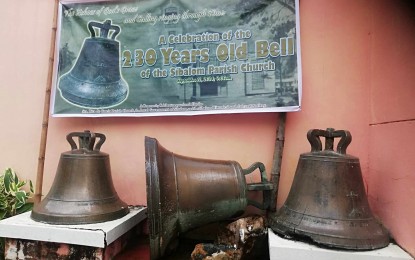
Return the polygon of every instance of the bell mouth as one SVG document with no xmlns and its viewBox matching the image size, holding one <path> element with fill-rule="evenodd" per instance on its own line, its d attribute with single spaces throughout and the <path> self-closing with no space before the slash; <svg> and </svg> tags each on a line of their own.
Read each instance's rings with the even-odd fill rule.
<svg viewBox="0 0 415 260">
<path fill-rule="evenodd" d="M 158 164 L 157 166 L 158 158 L 158 142 L 155 138 L 145 137 L 145 148 L 146 160 L 145 165 L 146 171 L 147 193 L 147 206 L 149 226 L 150 250 L 150 254 L 152 259 L 156 259 L 160 257 L 164 253 L 160 251 L 162 246 L 161 236 L 162 230 L 160 230 L 162 227 L 160 195 L 159 173 Z"/>
</svg>

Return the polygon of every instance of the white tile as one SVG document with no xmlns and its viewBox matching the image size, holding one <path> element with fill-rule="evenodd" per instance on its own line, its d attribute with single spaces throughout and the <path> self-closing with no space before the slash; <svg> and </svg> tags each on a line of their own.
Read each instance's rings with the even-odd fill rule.
<svg viewBox="0 0 415 260">
<path fill-rule="evenodd" d="M 412 257 L 397 245 L 392 243 L 386 247 L 381 249 L 366 251 L 352 251 L 329 249 L 319 247 L 315 245 L 303 242 L 285 239 L 277 235 L 269 228 L 269 240 L 270 260 L 297 260 L 301 259 L 312 260 L 351 260 L 349 259 L 358 260 L 379 260 L 383 259 L 396 260 L 404 260 L 413 259 Z"/>
<path fill-rule="evenodd" d="M 129 214 L 121 218 L 111 221 L 91 224 L 71 225 L 55 225 L 47 224 L 35 221 L 30 218 L 30 212 L 28 212 L 0 221 L 0 237 L 31 240 L 38 241 L 45 241 L 59 243 L 73 244 L 103 248 L 114 241 L 146 218 L 147 207 L 143 207 L 137 209 L 131 208 Z"/>
</svg>

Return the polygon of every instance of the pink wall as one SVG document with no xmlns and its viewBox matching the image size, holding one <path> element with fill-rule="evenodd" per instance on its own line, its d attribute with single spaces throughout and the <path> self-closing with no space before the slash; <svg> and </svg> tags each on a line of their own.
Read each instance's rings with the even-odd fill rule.
<svg viewBox="0 0 415 260">
<path fill-rule="evenodd" d="M 15 169 L 21 178 L 35 180 L 42 123 L 42 114 L 48 68 L 47 69 L 51 35 L 51 29 L 53 6 L 53 1 L 33 1 L 29 0 L 19 1 L 6 0 L 2 2 L 3 6 L 0 10 L 1 21 L 0 26 L 1 37 L 0 46 L 0 135 L 0 170 L 10 166 Z"/>
<path fill-rule="evenodd" d="M 288 193 L 300 153 L 310 151 L 306 133 L 308 129 L 332 127 L 351 131 L 353 140 L 347 152 L 360 158 L 363 173 L 368 189 L 371 206 L 401 246 L 415 256 L 415 224 L 412 220 L 415 213 L 414 195 L 415 143 L 409 133 L 414 132 L 415 106 L 411 99 L 415 93 L 410 83 L 415 82 L 414 37 L 413 0 L 336 0 L 303 0 L 300 5 L 302 59 L 303 67 L 303 104 L 301 112 L 290 113 L 287 118 L 286 138 L 278 204 L 282 205 Z M 67 133 L 87 129 L 105 134 L 108 138 L 101 150 L 110 154 L 114 184 L 122 199 L 130 204 L 146 204 L 144 160 L 144 135 L 155 137 L 168 149 L 179 154 L 203 158 L 236 160 L 244 167 L 255 161 L 263 161 L 270 172 L 272 162 L 273 150 L 278 114 L 268 114 L 218 115 L 190 117 L 122 118 L 50 118 L 44 178 L 43 193 L 47 193 L 52 183 L 61 152 L 70 150 L 65 138 Z M 42 111 L 47 78 L 49 50 L 53 15 L 53 0 L 5 0 L 0 10 L 2 38 L 0 52 L 2 59 L 0 63 L 0 115 L 3 120 L 0 129 L 0 168 L 14 167 L 21 177 L 35 180 L 42 122 Z"/>
<path fill-rule="evenodd" d="M 415 132 L 415 104 L 413 100 L 415 96 L 415 61 L 413 57 L 415 50 L 415 37 L 414 33 L 415 23 L 415 1 L 379 1 L 377 5 L 373 5 L 372 39 L 373 43 L 371 48 L 372 58 L 370 75 L 371 79 L 371 105 L 369 157 L 369 164 L 370 170 L 367 175 L 369 190 L 369 198 L 376 212 L 381 218 L 399 244 L 408 250 L 411 254 L 415 256 L 415 224 L 413 220 L 415 215 L 415 203 L 413 199 L 415 195 L 415 142 L 413 136 Z"/>
</svg>

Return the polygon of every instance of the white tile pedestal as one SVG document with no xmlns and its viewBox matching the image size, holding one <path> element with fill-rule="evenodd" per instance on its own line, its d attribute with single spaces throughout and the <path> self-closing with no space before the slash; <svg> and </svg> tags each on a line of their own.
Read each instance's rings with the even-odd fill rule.
<svg viewBox="0 0 415 260">
<path fill-rule="evenodd" d="M 277 235 L 270 229 L 268 231 L 269 240 L 270 260 L 297 260 L 301 259 L 308 260 L 380 260 L 384 259 L 395 260 L 408 260 L 413 258 L 396 244 L 390 244 L 387 247 L 380 249 L 368 251 L 356 251 L 338 250 L 321 248 L 315 245 L 302 242 L 285 239 Z"/>
<path fill-rule="evenodd" d="M 6 244 L 5 259 L 35 259 L 38 257 L 45 257 L 44 251 L 55 251 L 50 253 L 64 255 L 70 251 L 78 250 L 90 252 L 97 259 L 107 259 L 104 253 L 114 250 L 105 250 L 113 245 L 118 248 L 117 242 L 122 239 L 123 235 L 135 227 L 146 218 L 147 207 L 139 207 L 135 208 L 131 208 L 129 214 L 119 219 L 100 223 L 76 225 L 52 225 L 34 221 L 30 217 L 31 211 L 0 221 L 0 237 L 6 237 Z M 113 251 L 110 255 L 114 255 Z"/>
</svg>

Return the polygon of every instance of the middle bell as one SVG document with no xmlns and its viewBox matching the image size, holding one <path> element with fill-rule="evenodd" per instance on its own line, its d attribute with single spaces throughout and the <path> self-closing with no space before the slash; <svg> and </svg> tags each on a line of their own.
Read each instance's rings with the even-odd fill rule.
<svg viewBox="0 0 415 260">
<path fill-rule="evenodd" d="M 189 230 L 210 223 L 226 220 L 240 216 L 245 210 L 248 204 L 264 210 L 269 208 L 273 185 L 267 181 L 264 164 L 258 162 L 243 170 L 238 162 L 232 161 L 195 158 L 175 154 L 162 147 L 155 138 L 145 137 L 147 201 L 150 237 L 150 253 L 151 259 L 157 259 L 174 250 L 180 233 L 184 233 Z M 251 173 L 257 169 L 261 172 L 261 182 L 247 184 L 244 176 Z M 263 191 L 263 202 L 250 201 L 247 197 L 248 191 Z"/>
</svg>

